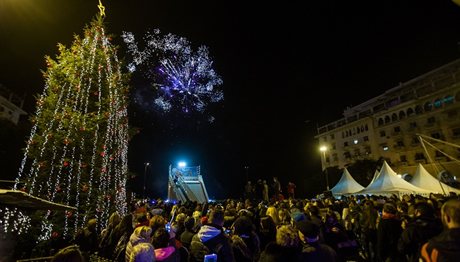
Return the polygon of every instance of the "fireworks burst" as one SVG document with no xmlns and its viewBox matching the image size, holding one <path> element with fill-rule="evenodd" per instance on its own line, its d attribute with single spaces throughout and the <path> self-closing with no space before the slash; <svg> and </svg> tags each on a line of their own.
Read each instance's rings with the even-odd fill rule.
<svg viewBox="0 0 460 262">
<path fill-rule="evenodd" d="M 142 71 L 143 75 L 150 81 L 157 92 L 156 96 L 153 100 L 154 104 L 165 112 L 178 109 L 185 113 L 194 112 L 204 112 L 209 103 L 215 103 L 220 101 L 224 98 L 222 90 L 218 89 L 217 86 L 222 85 L 223 81 L 217 74 L 212 67 L 212 61 L 209 56 L 209 52 L 207 46 L 201 46 L 195 51 L 192 50 L 190 43 L 186 38 L 173 35 L 174 34 L 161 35 L 157 28 L 153 33 L 148 32 L 143 39 L 145 48 L 141 51 L 133 33 L 129 32 L 123 32 L 122 36 L 128 48 L 128 52 L 132 57 L 132 62 L 128 65 L 128 69 L 132 72 L 136 71 Z"/>
</svg>

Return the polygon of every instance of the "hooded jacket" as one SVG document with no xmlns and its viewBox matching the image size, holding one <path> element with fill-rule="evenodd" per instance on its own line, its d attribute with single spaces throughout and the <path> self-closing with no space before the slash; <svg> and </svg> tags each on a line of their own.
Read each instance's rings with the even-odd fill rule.
<svg viewBox="0 0 460 262">
<path fill-rule="evenodd" d="M 218 225 L 208 224 L 201 227 L 197 234 L 194 235 L 190 246 L 190 257 L 191 261 L 203 261 L 205 254 L 216 253 L 218 258 L 219 262 L 223 261 L 234 262 L 235 260 L 233 251 L 229 239 Z"/>
<path fill-rule="evenodd" d="M 146 226 L 139 226 L 141 227 L 137 227 L 131 235 L 127 244 L 125 254 L 125 261 L 133 261 L 134 254 L 133 252 L 133 248 L 137 245 L 141 243 L 148 243 L 151 247 L 151 251 L 153 254 L 153 247 L 150 243 L 150 240 L 151 228 Z"/>
</svg>

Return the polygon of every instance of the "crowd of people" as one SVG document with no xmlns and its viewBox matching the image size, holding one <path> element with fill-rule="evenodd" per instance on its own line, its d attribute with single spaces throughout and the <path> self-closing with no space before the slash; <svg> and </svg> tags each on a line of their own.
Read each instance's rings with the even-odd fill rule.
<svg viewBox="0 0 460 262">
<path fill-rule="evenodd" d="M 282 191 L 282 186 L 278 178 L 279 177 L 272 177 L 273 181 L 271 183 L 264 179 L 258 179 L 256 183 L 254 183 L 250 180 L 247 181 L 244 188 L 244 199 L 259 199 L 268 202 L 272 199 L 277 200 L 283 200 L 286 198 L 290 198 L 295 199 L 295 193 L 296 185 L 290 180 L 286 186 L 286 191 Z"/>
<path fill-rule="evenodd" d="M 70 247 L 74 254 L 77 249 L 87 261 L 92 256 L 111 261 L 211 261 L 216 258 L 220 261 L 455 261 L 460 255 L 460 201 L 459 197 L 405 195 L 400 197 L 395 196 L 353 196 L 336 199 L 332 197 L 321 199 L 301 199 L 289 198 L 281 200 L 245 199 L 246 200 L 228 199 L 224 201 L 205 203 L 188 202 L 184 203 L 173 203 L 164 201 L 146 202 L 140 201 L 133 205 L 131 212 L 122 217 L 115 211 L 110 217 L 107 227 L 98 233 L 95 219 L 89 220 L 87 226 L 75 236 L 74 245 Z M 55 254 L 61 256 L 65 249 Z M 56 257 L 55 261 L 64 261 Z"/>
</svg>

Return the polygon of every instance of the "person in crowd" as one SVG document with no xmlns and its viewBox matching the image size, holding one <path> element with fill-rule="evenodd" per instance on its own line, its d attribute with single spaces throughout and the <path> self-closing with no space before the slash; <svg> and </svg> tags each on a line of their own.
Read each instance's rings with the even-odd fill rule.
<svg viewBox="0 0 460 262">
<path fill-rule="evenodd" d="M 181 240 L 180 239 L 181 234 L 185 231 L 184 222 L 187 217 L 188 216 L 184 213 L 178 213 L 174 221 L 171 226 L 175 229 L 174 230 L 176 237 L 177 240 Z"/>
<path fill-rule="evenodd" d="M 291 223 L 291 219 L 289 210 L 285 208 L 279 208 L 278 211 L 278 215 L 279 225 L 284 225 L 289 224 Z"/>
<path fill-rule="evenodd" d="M 190 248 L 190 244 L 194 235 L 196 233 L 194 229 L 195 223 L 195 219 L 192 217 L 187 217 L 184 222 L 184 226 L 185 230 L 180 236 L 180 240 L 183 246 L 189 250 Z"/>
<path fill-rule="evenodd" d="M 295 193 L 296 185 L 291 181 L 289 181 L 287 185 L 287 191 L 289 200 L 290 199 L 294 199 L 295 197 Z"/>
<path fill-rule="evenodd" d="M 271 217 L 275 224 L 278 225 L 280 224 L 279 221 L 278 211 L 276 207 L 274 205 L 270 205 L 267 209 L 266 211 L 266 215 Z"/>
<path fill-rule="evenodd" d="M 151 228 L 148 226 L 140 226 L 135 228 L 134 232 L 132 233 L 126 246 L 125 255 L 125 261 L 134 261 L 136 256 L 138 256 L 138 254 L 134 252 L 134 247 L 139 244 L 144 243 L 150 248 L 143 248 L 135 251 L 138 252 L 152 252 L 153 254 L 153 247 L 150 243 Z"/>
<path fill-rule="evenodd" d="M 310 221 L 316 225 L 317 225 L 320 230 L 319 237 L 319 242 L 321 243 L 325 243 L 324 237 L 325 231 L 324 223 L 320 213 L 320 210 L 318 206 L 314 205 L 309 205 L 306 212 L 308 215 Z"/>
<path fill-rule="evenodd" d="M 358 251 L 358 245 L 356 240 L 350 237 L 342 224 L 338 221 L 335 213 L 330 210 L 326 215 L 324 227 L 325 227 L 324 235 L 326 244 L 334 249 L 338 255 L 339 261 L 343 261 L 354 260 L 359 256 Z"/>
<path fill-rule="evenodd" d="M 249 180 L 248 180 L 244 188 L 245 192 L 244 197 L 246 199 L 252 199 L 253 197 L 254 191 L 254 187 L 251 181 Z"/>
<path fill-rule="evenodd" d="M 149 226 L 149 220 L 147 215 L 147 211 L 146 211 L 142 213 L 136 213 L 135 217 L 136 221 L 135 228 L 142 226 Z"/>
<path fill-rule="evenodd" d="M 298 231 L 298 233 L 301 245 L 300 261 L 328 261 L 332 262 L 339 261 L 336 251 L 331 247 L 325 244 L 320 243 L 319 240 L 320 229 L 318 225 L 307 220 L 306 220 L 295 223 L 295 226 Z"/>
<path fill-rule="evenodd" d="M 232 226 L 231 241 L 234 254 L 236 261 L 249 261 L 257 261 L 259 257 L 260 253 L 260 241 L 258 236 L 255 231 L 255 227 L 251 220 L 251 218 L 247 216 L 241 216 L 237 218 Z"/>
<path fill-rule="evenodd" d="M 155 215 L 150 219 L 149 224 L 149 225 L 152 229 L 152 235 L 153 235 L 155 231 L 159 228 L 164 228 L 167 223 L 167 221 L 164 216 L 160 215 Z"/>
<path fill-rule="evenodd" d="M 52 257 L 51 262 L 85 262 L 85 259 L 78 245 L 72 245 L 64 248 L 60 250 Z"/>
<path fill-rule="evenodd" d="M 416 204 L 414 208 L 414 217 L 413 221 L 409 222 L 406 227 L 403 231 L 400 238 L 398 242 L 398 249 L 400 253 L 405 255 L 407 260 L 411 262 L 419 261 L 419 257 L 421 246 L 433 237 L 441 233 L 442 231 L 442 222 L 435 217 L 435 212 L 433 207 L 426 202 L 421 202 Z"/>
<path fill-rule="evenodd" d="M 397 261 L 400 257 L 397 246 L 398 245 L 398 241 L 401 235 L 402 228 L 401 227 L 401 221 L 396 217 L 397 211 L 396 206 L 392 202 L 388 202 L 383 205 L 382 216 L 377 229 L 377 255 L 378 261 Z"/>
<path fill-rule="evenodd" d="M 203 225 L 197 233 L 192 239 L 190 247 L 190 260 L 199 262 L 203 261 L 205 254 L 209 253 L 213 253 L 217 254 L 219 262 L 223 261 L 227 261 L 231 262 L 235 261 L 234 253 L 231 246 L 229 237 L 225 234 L 223 230 L 224 216 L 224 211 L 220 209 L 216 209 L 210 212 L 207 224 Z"/>
<path fill-rule="evenodd" d="M 282 225 L 277 229 L 275 241 L 268 243 L 262 252 L 258 261 L 261 262 L 271 262 L 294 261 L 299 261 L 300 252 L 299 245 L 299 237 L 295 228 L 291 225 Z"/>
<path fill-rule="evenodd" d="M 276 240 L 276 236 L 277 230 L 276 225 L 272 218 L 273 217 L 267 216 L 266 215 L 260 218 L 260 224 L 258 230 L 258 235 L 260 240 L 260 244 L 261 250 L 265 249 L 266 245 L 271 242 L 273 242 Z"/>
<path fill-rule="evenodd" d="M 133 226 L 133 214 L 129 213 L 124 216 L 120 222 L 114 229 L 110 235 L 109 240 L 108 251 L 111 255 L 113 260 L 118 261 L 123 261 L 125 258 L 125 254 L 126 246 L 129 240 L 129 238 L 134 231 Z"/>
<path fill-rule="evenodd" d="M 170 233 L 163 227 L 157 229 L 153 235 L 152 239 L 152 243 L 155 249 L 154 250 L 156 261 L 173 262 L 180 262 L 180 255 L 175 246 L 171 244 L 170 237 L 171 239 Z"/>
<path fill-rule="evenodd" d="M 100 235 L 99 246 L 99 250 L 98 254 L 103 257 L 110 258 L 111 256 L 111 251 L 108 250 L 109 246 L 109 240 L 110 235 L 118 224 L 120 223 L 121 219 L 120 214 L 116 211 L 114 212 L 113 212 L 109 218 L 108 224 L 106 228 L 102 231 Z"/>
<path fill-rule="evenodd" d="M 269 201 L 269 187 L 266 180 L 263 180 L 263 187 L 262 194 L 262 198 L 265 203 L 268 203 Z"/>
<path fill-rule="evenodd" d="M 458 261 L 460 257 L 460 199 L 455 198 L 449 200 L 442 205 L 441 210 L 441 219 L 444 229 L 441 234 L 432 238 L 422 246 L 420 256 L 422 261 Z"/>
<path fill-rule="evenodd" d="M 150 262 L 154 262 L 156 261 L 155 254 L 153 248 L 153 247 L 150 243 L 146 243 L 142 242 L 134 246 L 132 253 L 131 259 L 130 260 L 126 260 L 126 262 L 143 262 L 147 261 Z"/>
<path fill-rule="evenodd" d="M 290 212 L 290 220 L 291 218 L 290 224 L 294 225 L 296 223 L 302 221 L 307 220 L 307 216 L 302 212 L 299 209 L 295 208 Z"/>
<path fill-rule="evenodd" d="M 278 201 L 280 199 L 280 195 L 282 191 L 280 181 L 279 183 L 278 177 L 273 177 L 273 181 L 272 185 L 273 191 L 273 197 L 274 201 Z"/>
<path fill-rule="evenodd" d="M 98 235 L 96 229 L 97 224 L 97 220 L 94 218 L 90 219 L 89 219 L 85 227 L 76 234 L 75 238 L 74 243 L 78 245 L 85 256 L 85 257 L 89 257 L 89 254 L 94 253 L 98 250 Z"/>
<path fill-rule="evenodd" d="M 377 221 L 379 216 L 378 212 L 375 207 L 373 200 L 368 199 L 363 202 L 363 210 L 359 218 L 359 226 L 361 230 L 360 234 L 361 234 L 360 241 L 366 257 L 369 261 L 376 261 L 377 232 Z"/>
<path fill-rule="evenodd" d="M 254 196 L 255 200 L 259 201 L 263 199 L 263 184 L 262 179 L 259 178 L 256 183 L 255 186 L 254 192 Z"/>
</svg>

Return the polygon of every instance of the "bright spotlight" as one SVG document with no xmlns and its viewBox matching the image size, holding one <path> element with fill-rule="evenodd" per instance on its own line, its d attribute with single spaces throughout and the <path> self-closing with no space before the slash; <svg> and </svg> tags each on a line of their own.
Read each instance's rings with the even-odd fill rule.
<svg viewBox="0 0 460 262">
<path fill-rule="evenodd" d="M 181 168 L 186 167 L 186 162 L 181 161 L 181 162 L 178 163 L 178 166 Z"/>
</svg>

